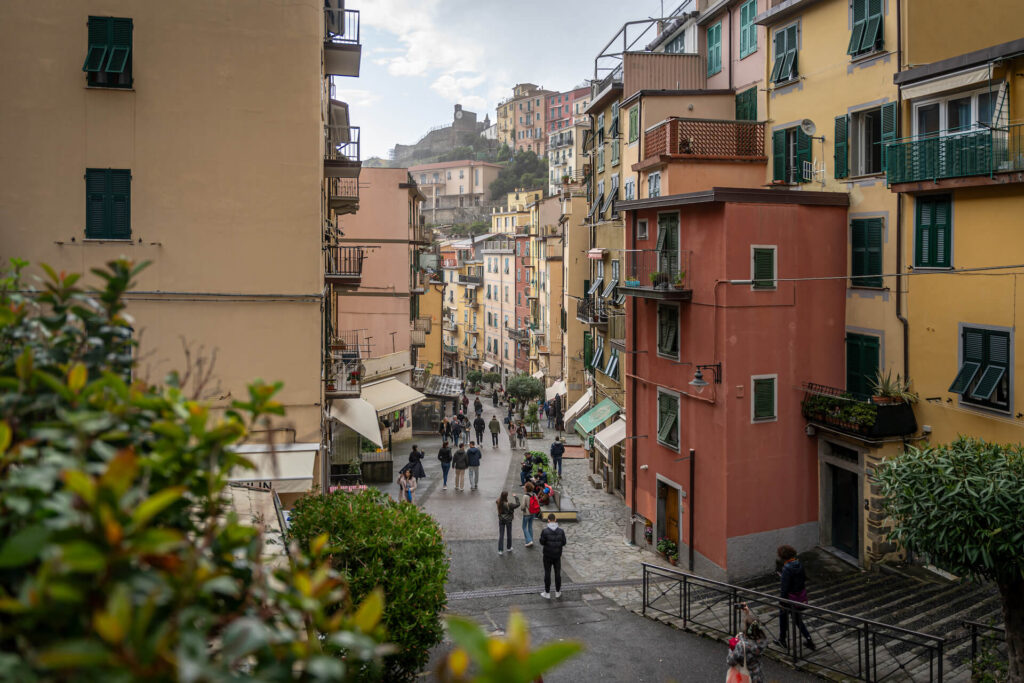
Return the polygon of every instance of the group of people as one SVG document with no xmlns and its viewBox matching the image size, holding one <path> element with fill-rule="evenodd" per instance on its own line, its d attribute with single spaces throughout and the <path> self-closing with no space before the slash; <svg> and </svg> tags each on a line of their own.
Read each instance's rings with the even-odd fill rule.
<svg viewBox="0 0 1024 683">
<path fill-rule="evenodd" d="M 499 526 L 498 555 L 513 552 L 512 537 L 512 526 L 515 516 L 515 510 L 522 507 L 524 546 L 528 548 L 534 546 L 533 533 L 533 520 L 541 517 L 541 501 L 532 483 L 527 482 L 524 486 L 525 502 L 521 504 L 518 494 L 514 498 L 510 503 L 508 491 L 503 491 L 496 502 Z M 541 546 L 544 571 L 544 590 L 540 595 L 546 599 L 551 599 L 551 576 L 554 572 L 555 598 L 561 598 L 561 559 L 562 551 L 567 542 L 565 532 L 557 525 L 557 516 L 550 512 L 547 517 L 548 523 L 541 533 L 539 540 Z"/>
</svg>

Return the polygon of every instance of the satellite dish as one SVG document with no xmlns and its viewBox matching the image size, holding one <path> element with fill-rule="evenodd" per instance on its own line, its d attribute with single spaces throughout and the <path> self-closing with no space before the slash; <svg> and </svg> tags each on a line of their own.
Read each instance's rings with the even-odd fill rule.
<svg viewBox="0 0 1024 683">
<path fill-rule="evenodd" d="M 813 136 L 816 131 L 816 127 L 813 121 L 806 118 L 801 121 L 800 126 L 803 133 L 809 136 Z"/>
</svg>

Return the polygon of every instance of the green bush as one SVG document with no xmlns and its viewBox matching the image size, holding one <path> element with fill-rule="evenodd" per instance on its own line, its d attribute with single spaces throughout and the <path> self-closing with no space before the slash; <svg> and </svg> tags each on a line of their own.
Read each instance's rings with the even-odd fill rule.
<svg viewBox="0 0 1024 683">
<path fill-rule="evenodd" d="M 547 473 L 547 479 L 548 483 L 554 486 L 560 481 L 557 472 L 551 462 L 549 455 L 541 451 L 529 451 L 527 454 L 542 461 L 538 464 L 534 464 L 532 474 L 535 475 L 543 471 Z"/>
<path fill-rule="evenodd" d="M 442 640 L 443 630 L 440 615 L 446 604 L 445 585 L 449 563 L 439 527 L 433 518 L 412 505 L 394 501 L 374 488 L 357 493 L 336 493 L 323 497 L 306 497 L 297 502 L 292 512 L 291 535 L 304 549 L 322 534 L 326 534 L 332 547 L 333 566 L 347 578 L 354 599 L 358 600 L 380 586 L 383 590 L 386 602 L 384 620 L 389 636 L 400 648 L 399 652 L 384 659 L 388 680 L 409 680 L 428 662 L 430 649 Z"/>
<path fill-rule="evenodd" d="M 544 396 L 545 391 L 543 383 L 539 380 L 524 373 L 522 373 L 509 379 L 506 384 L 506 391 L 508 395 L 516 399 L 516 406 L 519 410 L 520 417 L 524 417 L 524 409 L 527 403 L 531 400 L 539 399 Z"/>
<path fill-rule="evenodd" d="M 323 558 L 325 539 L 311 543 L 308 556 L 285 548 L 273 564 L 264 557 L 265 545 L 260 528 L 241 523 L 223 496 L 229 471 L 252 464 L 229 448 L 270 415 L 284 414 L 274 397 L 279 385 L 253 384 L 246 401 L 236 401 L 223 417 L 214 419 L 206 405 L 186 399 L 173 376 L 165 389 L 127 382 L 134 345 L 122 298 L 140 269 L 121 259 L 93 272 L 105 283 L 100 291 L 86 292 L 75 286 L 80 276 L 47 271 L 42 290 L 30 293 L 21 279 L 22 262 L 0 280 L 0 540 L 0 680 L 25 681 L 225 680 L 244 676 L 263 681 L 354 679 L 355 674 L 373 675 L 367 664 L 379 656 L 381 597 L 370 597 L 354 615 L 342 580 Z"/>
</svg>

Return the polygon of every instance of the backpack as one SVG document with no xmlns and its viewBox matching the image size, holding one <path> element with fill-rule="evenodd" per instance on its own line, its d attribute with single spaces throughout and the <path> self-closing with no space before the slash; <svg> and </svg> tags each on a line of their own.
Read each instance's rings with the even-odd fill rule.
<svg viewBox="0 0 1024 683">
<path fill-rule="evenodd" d="M 529 499 L 529 503 L 528 510 L 530 514 L 539 514 L 541 511 L 541 507 L 538 499 L 536 495 L 531 495 Z"/>
</svg>

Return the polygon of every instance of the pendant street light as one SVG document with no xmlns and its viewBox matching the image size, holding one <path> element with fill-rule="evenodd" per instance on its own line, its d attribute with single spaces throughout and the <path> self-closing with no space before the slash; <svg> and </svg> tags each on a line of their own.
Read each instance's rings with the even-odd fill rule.
<svg viewBox="0 0 1024 683">
<path fill-rule="evenodd" d="M 704 379 L 702 370 L 708 370 L 712 371 L 713 377 L 713 383 L 717 384 L 721 384 L 721 363 L 696 365 L 694 378 L 688 383 L 697 389 L 698 393 L 702 392 L 704 388 L 708 386 L 709 382 Z"/>
</svg>

